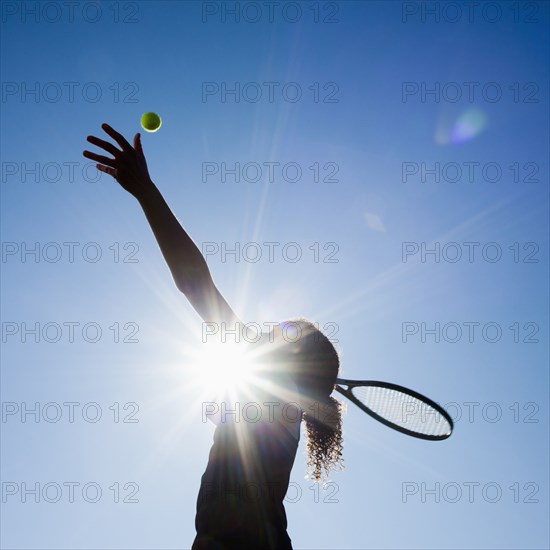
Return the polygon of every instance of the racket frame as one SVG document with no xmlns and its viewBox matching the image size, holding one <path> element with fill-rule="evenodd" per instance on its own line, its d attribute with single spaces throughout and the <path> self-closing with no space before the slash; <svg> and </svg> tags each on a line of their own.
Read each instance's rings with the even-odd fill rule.
<svg viewBox="0 0 550 550">
<path fill-rule="evenodd" d="M 334 389 L 352 402 L 362 410 L 386 426 L 410 436 L 422 439 L 434 441 L 438 441 L 446 439 L 452 434 L 454 428 L 454 424 L 448 413 L 439 405 L 425 396 L 413 390 L 392 383 L 379 381 L 365 380 L 351 380 L 340 378 L 336 378 Z M 371 410 L 356 397 L 351 390 L 355 387 L 360 387 L 362 386 L 375 387 L 380 387 L 400 392 L 410 396 L 423 402 L 437 411 L 449 423 L 450 429 L 450 433 L 443 435 L 433 435 L 418 433 L 393 423 Z M 342 384 L 348 386 L 346 390 Z"/>
</svg>

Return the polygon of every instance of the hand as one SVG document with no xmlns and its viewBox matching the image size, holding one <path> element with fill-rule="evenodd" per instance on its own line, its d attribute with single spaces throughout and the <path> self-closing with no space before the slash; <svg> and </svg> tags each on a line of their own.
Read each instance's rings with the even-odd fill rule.
<svg viewBox="0 0 550 550">
<path fill-rule="evenodd" d="M 122 150 L 120 150 L 111 143 L 93 136 L 87 136 L 87 141 L 102 148 L 115 158 L 111 158 L 85 150 L 82 155 L 101 164 L 96 164 L 97 169 L 112 176 L 124 189 L 139 199 L 149 190 L 155 186 L 149 175 L 141 143 L 140 133 L 136 134 L 134 138 L 134 147 L 132 147 L 124 137 L 107 124 L 103 123 L 101 128 L 118 143 Z"/>
</svg>

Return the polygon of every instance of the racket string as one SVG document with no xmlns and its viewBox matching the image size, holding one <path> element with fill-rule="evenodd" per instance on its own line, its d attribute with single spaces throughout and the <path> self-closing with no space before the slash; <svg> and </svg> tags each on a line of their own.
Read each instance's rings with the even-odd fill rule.
<svg viewBox="0 0 550 550">
<path fill-rule="evenodd" d="M 355 397 L 376 414 L 395 425 L 416 433 L 432 436 L 442 436 L 450 434 L 452 429 L 447 419 L 431 406 L 418 398 L 393 389 L 377 386 L 358 386 L 351 389 Z"/>
</svg>

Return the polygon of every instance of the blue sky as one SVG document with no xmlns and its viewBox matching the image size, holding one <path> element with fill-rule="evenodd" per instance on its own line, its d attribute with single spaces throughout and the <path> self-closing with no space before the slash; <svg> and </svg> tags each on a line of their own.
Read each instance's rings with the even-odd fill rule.
<svg viewBox="0 0 550 550">
<path fill-rule="evenodd" d="M 443 443 L 417 440 L 385 428 L 349 405 L 344 421 L 345 470 L 334 474 L 327 489 L 316 487 L 305 476 L 303 439 L 294 467 L 286 507 L 294 548 L 482 549 L 548 548 L 548 232 L 548 3 L 494 2 L 470 9 L 462 2 L 281 2 L 270 15 L 264 3 L 240 2 L 240 21 L 227 12 L 234 2 L 80 2 L 71 13 L 63 2 L 2 3 L 1 239 L 2 243 L 2 492 L 1 545 L 12 549 L 95 548 L 189 548 L 193 539 L 196 496 L 212 440 L 213 426 L 202 422 L 190 355 L 201 348 L 201 321 L 174 284 L 138 203 L 107 175 L 99 175 L 81 155 L 88 134 L 101 136 L 100 124 L 106 121 L 129 138 L 138 132 L 141 113 L 156 110 L 164 121 L 158 133 L 141 134 L 151 176 L 194 241 L 209 251 L 208 265 L 220 289 L 241 319 L 262 324 L 304 315 L 335 334 L 345 377 L 389 381 L 410 387 L 445 405 L 456 419 L 454 435 Z M 230 171 L 222 178 L 222 167 L 234 169 L 239 162 L 240 182 Z M 38 403 L 38 415 L 22 415 Z"/>
</svg>

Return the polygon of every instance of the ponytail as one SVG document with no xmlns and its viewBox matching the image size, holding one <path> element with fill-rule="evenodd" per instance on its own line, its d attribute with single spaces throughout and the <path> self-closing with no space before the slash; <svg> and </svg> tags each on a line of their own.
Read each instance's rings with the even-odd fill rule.
<svg viewBox="0 0 550 550">
<path fill-rule="evenodd" d="M 343 470 L 343 460 L 342 451 L 343 447 L 342 426 L 342 403 L 330 396 L 319 404 L 318 410 L 312 413 L 302 413 L 306 428 L 307 468 L 307 475 L 317 482 L 322 481 L 326 483 L 330 470 Z"/>
</svg>

